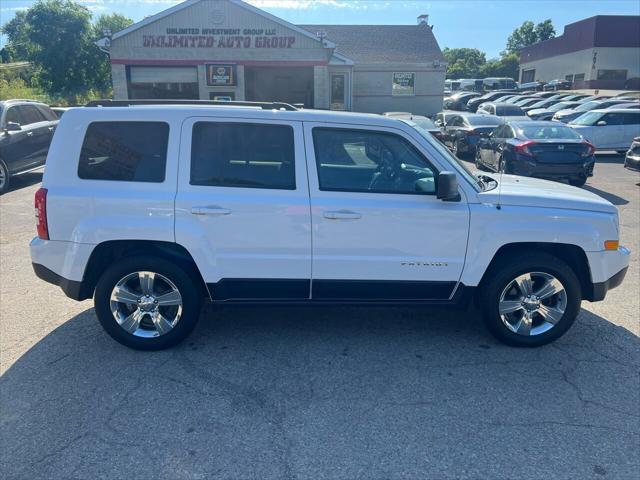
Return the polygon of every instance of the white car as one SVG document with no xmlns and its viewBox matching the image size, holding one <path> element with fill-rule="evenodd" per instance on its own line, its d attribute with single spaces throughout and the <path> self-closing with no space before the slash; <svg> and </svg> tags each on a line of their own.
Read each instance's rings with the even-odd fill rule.
<svg viewBox="0 0 640 480">
<path fill-rule="evenodd" d="M 615 109 L 609 108 L 607 109 L 599 109 L 586 112 L 568 124 L 587 140 L 594 145 L 596 150 L 614 150 L 622 153 L 626 152 L 635 137 L 640 136 L 640 110 L 621 108 Z"/>
<path fill-rule="evenodd" d="M 307 110 L 270 104 L 258 106 L 131 105 L 124 100 L 96 108 L 71 109 L 63 116 L 50 149 L 42 186 L 35 195 L 38 236 L 31 241 L 30 250 L 35 273 L 78 301 L 93 298 L 98 320 L 114 339 L 134 349 L 162 349 L 184 340 L 197 322 L 204 298 L 213 302 L 343 303 L 467 305 L 474 298 L 490 331 L 503 342 L 519 346 L 538 346 L 557 339 L 574 323 L 582 300 L 598 301 L 624 280 L 630 252 L 619 244 L 618 209 L 603 198 L 571 186 L 526 177 L 473 175 L 427 132 L 400 120 L 376 115 Z"/>
<path fill-rule="evenodd" d="M 501 118 L 504 121 L 527 121 L 531 120 L 519 106 L 513 104 L 502 102 L 487 102 L 479 105 L 477 112 L 479 114 L 485 114 L 494 115 Z"/>
</svg>

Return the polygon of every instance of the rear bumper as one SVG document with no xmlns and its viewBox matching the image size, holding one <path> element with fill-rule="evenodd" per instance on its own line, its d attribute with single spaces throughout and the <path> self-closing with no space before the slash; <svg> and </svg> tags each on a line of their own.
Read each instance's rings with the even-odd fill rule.
<svg viewBox="0 0 640 480">
<path fill-rule="evenodd" d="M 593 176 L 595 161 L 595 157 L 590 157 L 583 162 L 574 164 L 555 164 L 535 163 L 531 162 L 527 159 L 518 156 L 514 166 L 513 174 L 548 179 L 575 179 Z"/>
<path fill-rule="evenodd" d="M 91 294 L 83 283 L 83 282 L 66 279 L 41 264 L 33 263 L 32 264 L 34 271 L 37 277 L 49 283 L 60 287 L 68 298 L 80 301 L 91 298 Z"/>
</svg>

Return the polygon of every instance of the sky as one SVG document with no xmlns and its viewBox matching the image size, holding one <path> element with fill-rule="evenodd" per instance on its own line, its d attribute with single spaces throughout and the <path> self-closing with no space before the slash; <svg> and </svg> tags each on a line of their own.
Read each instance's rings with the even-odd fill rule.
<svg viewBox="0 0 640 480">
<path fill-rule="evenodd" d="M 406 0 L 244 0 L 279 17 L 296 24 L 414 24 L 418 15 L 425 13 L 429 15 L 429 23 L 434 25 L 434 33 L 441 47 L 474 47 L 486 52 L 488 58 L 497 57 L 504 48 L 509 34 L 525 20 L 537 22 L 550 18 L 555 26 L 557 35 L 562 34 L 563 26 L 581 19 L 603 14 L 640 15 L 640 0 Z M 94 15 L 117 12 L 137 21 L 166 9 L 180 2 L 179 0 L 75 0 L 91 10 Z M 7 22 L 20 10 L 25 9 L 34 4 L 37 0 L 0 0 L 0 24 Z M 0 38 L 0 45 L 4 45 L 6 38 Z"/>
</svg>

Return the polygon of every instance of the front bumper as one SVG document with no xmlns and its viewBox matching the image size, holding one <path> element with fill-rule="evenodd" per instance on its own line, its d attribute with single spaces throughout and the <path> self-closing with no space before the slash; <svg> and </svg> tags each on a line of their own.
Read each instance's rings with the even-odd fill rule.
<svg viewBox="0 0 640 480">
<path fill-rule="evenodd" d="M 627 153 L 625 160 L 624 167 L 630 170 L 639 171 L 640 171 L 640 155 Z"/>
<path fill-rule="evenodd" d="M 621 246 L 615 251 L 586 252 L 587 259 L 589 264 L 592 282 L 590 291 L 584 292 L 584 299 L 591 301 L 600 301 L 604 299 L 608 291 L 620 285 L 625 277 L 628 268 L 630 256 L 630 251 L 626 248 Z"/>
</svg>

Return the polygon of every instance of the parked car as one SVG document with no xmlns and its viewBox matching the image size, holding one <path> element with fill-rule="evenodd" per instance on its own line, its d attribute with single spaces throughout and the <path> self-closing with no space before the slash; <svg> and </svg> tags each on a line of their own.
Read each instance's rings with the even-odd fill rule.
<svg viewBox="0 0 640 480">
<path fill-rule="evenodd" d="M 582 104 L 580 101 L 568 101 L 564 100 L 549 107 L 545 108 L 534 109 L 527 112 L 527 116 L 534 120 L 551 120 L 556 112 L 561 110 L 574 108 Z"/>
<path fill-rule="evenodd" d="M 447 122 L 443 129 L 443 143 L 450 148 L 453 154 L 458 157 L 461 157 L 468 154 L 472 156 L 475 152 L 475 147 L 482 134 L 485 134 L 490 132 L 503 122 L 503 119 L 493 115 L 483 114 L 461 114 L 452 116 Z"/>
<path fill-rule="evenodd" d="M 12 177 L 28 172 L 41 167 L 45 164 L 47 153 L 58 121 L 57 117 L 48 106 L 40 102 L 25 100 L 5 100 L 0 102 L 0 195 L 9 189 Z"/>
<path fill-rule="evenodd" d="M 558 94 L 554 91 L 540 91 L 533 94 L 531 95 L 533 96 L 541 98 L 548 98 L 556 95 Z"/>
<path fill-rule="evenodd" d="M 492 91 L 481 96 L 470 99 L 467 103 L 467 110 L 472 112 L 476 112 L 479 105 L 485 102 L 492 101 L 498 98 L 505 96 L 512 95 L 512 92 L 508 91 Z"/>
<path fill-rule="evenodd" d="M 443 132 L 435 123 L 435 122 L 426 116 L 416 115 L 406 112 L 385 112 L 383 115 L 395 118 L 411 125 L 411 126 L 420 128 L 432 135 L 436 138 L 441 141 L 443 140 Z"/>
<path fill-rule="evenodd" d="M 615 99 L 616 98 L 620 98 L 627 99 L 639 100 L 640 98 L 640 92 L 638 91 L 627 91 L 629 92 L 624 92 L 620 94 L 616 95 Z"/>
<path fill-rule="evenodd" d="M 626 152 L 629 145 L 635 137 L 640 136 L 640 110 L 626 109 L 599 109 L 590 111 L 585 113 L 568 124 L 595 146 L 596 150 L 614 150 L 622 154 Z"/>
<path fill-rule="evenodd" d="M 477 146 L 475 161 L 479 169 L 488 169 L 498 172 L 557 180 L 568 180 L 572 186 L 583 186 L 588 177 L 592 176 L 595 161 L 593 145 L 586 141 L 572 129 L 564 124 L 545 121 L 517 122 L 507 123 L 499 127 L 489 136 L 480 140 Z"/>
<path fill-rule="evenodd" d="M 450 110 L 443 110 L 435 115 L 433 119 L 436 126 L 442 130 L 446 124 L 453 116 L 462 114 L 461 112 Z"/>
<path fill-rule="evenodd" d="M 58 119 L 61 118 L 64 113 L 69 110 L 70 107 L 50 107 L 51 109 L 56 115 Z"/>
<path fill-rule="evenodd" d="M 451 96 L 445 98 L 443 103 L 444 109 L 448 109 L 452 110 L 463 111 L 466 109 L 466 102 L 472 98 L 479 97 L 481 94 L 474 92 L 458 92 Z"/>
<path fill-rule="evenodd" d="M 624 103 L 619 103 L 606 108 L 607 109 L 639 109 L 640 107 L 640 102 L 626 102 Z"/>
<path fill-rule="evenodd" d="M 640 171 L 640 136 L 634 138 L 632 143 L 629 149 L 626 154 L 625 159 L 624 167 L 628 169 L 636 171 Z"/>
<path fill-rule="evenodd" d="M 620 100 L 607 99 L 605 100 L 595 100 L 586 102 L 572 109 L 564 109 L 559 111 L 554 114 L 553 119 L 561 122 L 568 123 L 582 115 L 585 112 L 597 109 L 605 109 L 615 105 L 622 105 Z"/>
<path fill-rule="evenodd" d="M 513 104 L 523 109 L 528 106 L 532 105 L 541 101 L 541 99 L 536 97 L 526 97 L 520 99 Z"/>
<path fill-rule="evenodd" d="M 477 112 L 500 117 L 503 121 L 512 120 L 520 120 L 527 121 L 529 119 L 521 108 L 515 105 L 504 103 L 488 102 L 480 105 Z"/>
<path fill-rule="evenodd" d="M 531 110 L 541 108 L 547 108 L 552 106 L 562 101 L 561 99 L 542 99 L 542 100 L 536 103 L 535 103 L 523 108 L 523 110 L 525 113 Z"/>
<path fill-rule="evenodd" d="M 168 348 L 186 338 L 199 319 L 202 301 L 223 302 L 361 303 L 466 304 L 475 299 L 491 332 L 504 343 L 529 347 L 543 345 L 562 336 L 576 319 L 582 300 L 598 301 L 623 281 L 629 262 L 629 250 L 619 246 L 618 209 L 597 194 L 533 178 L 473 176 L 434 137 L 393 118 L 353 113 L 293 109 L 267 104 L 260 108 L 184 106 L 122 106 L 136 101 L 70 110 L 63 116 L 52 144 L 42 185 L 35 197 L 38 236 L 29 245 L 35 274 L 77 300 L 93 299 L 98 320 L 111 337 L 130 347 L 146 350 Z"/>
<path fill-rule="evenodd" d="M 572 82 L 561 79 L 555 79 L 546 83 L 543 87 L 545 91 L 554 91 L 564 89 L 570 89 L 572 86 Z"/>
</svg>

